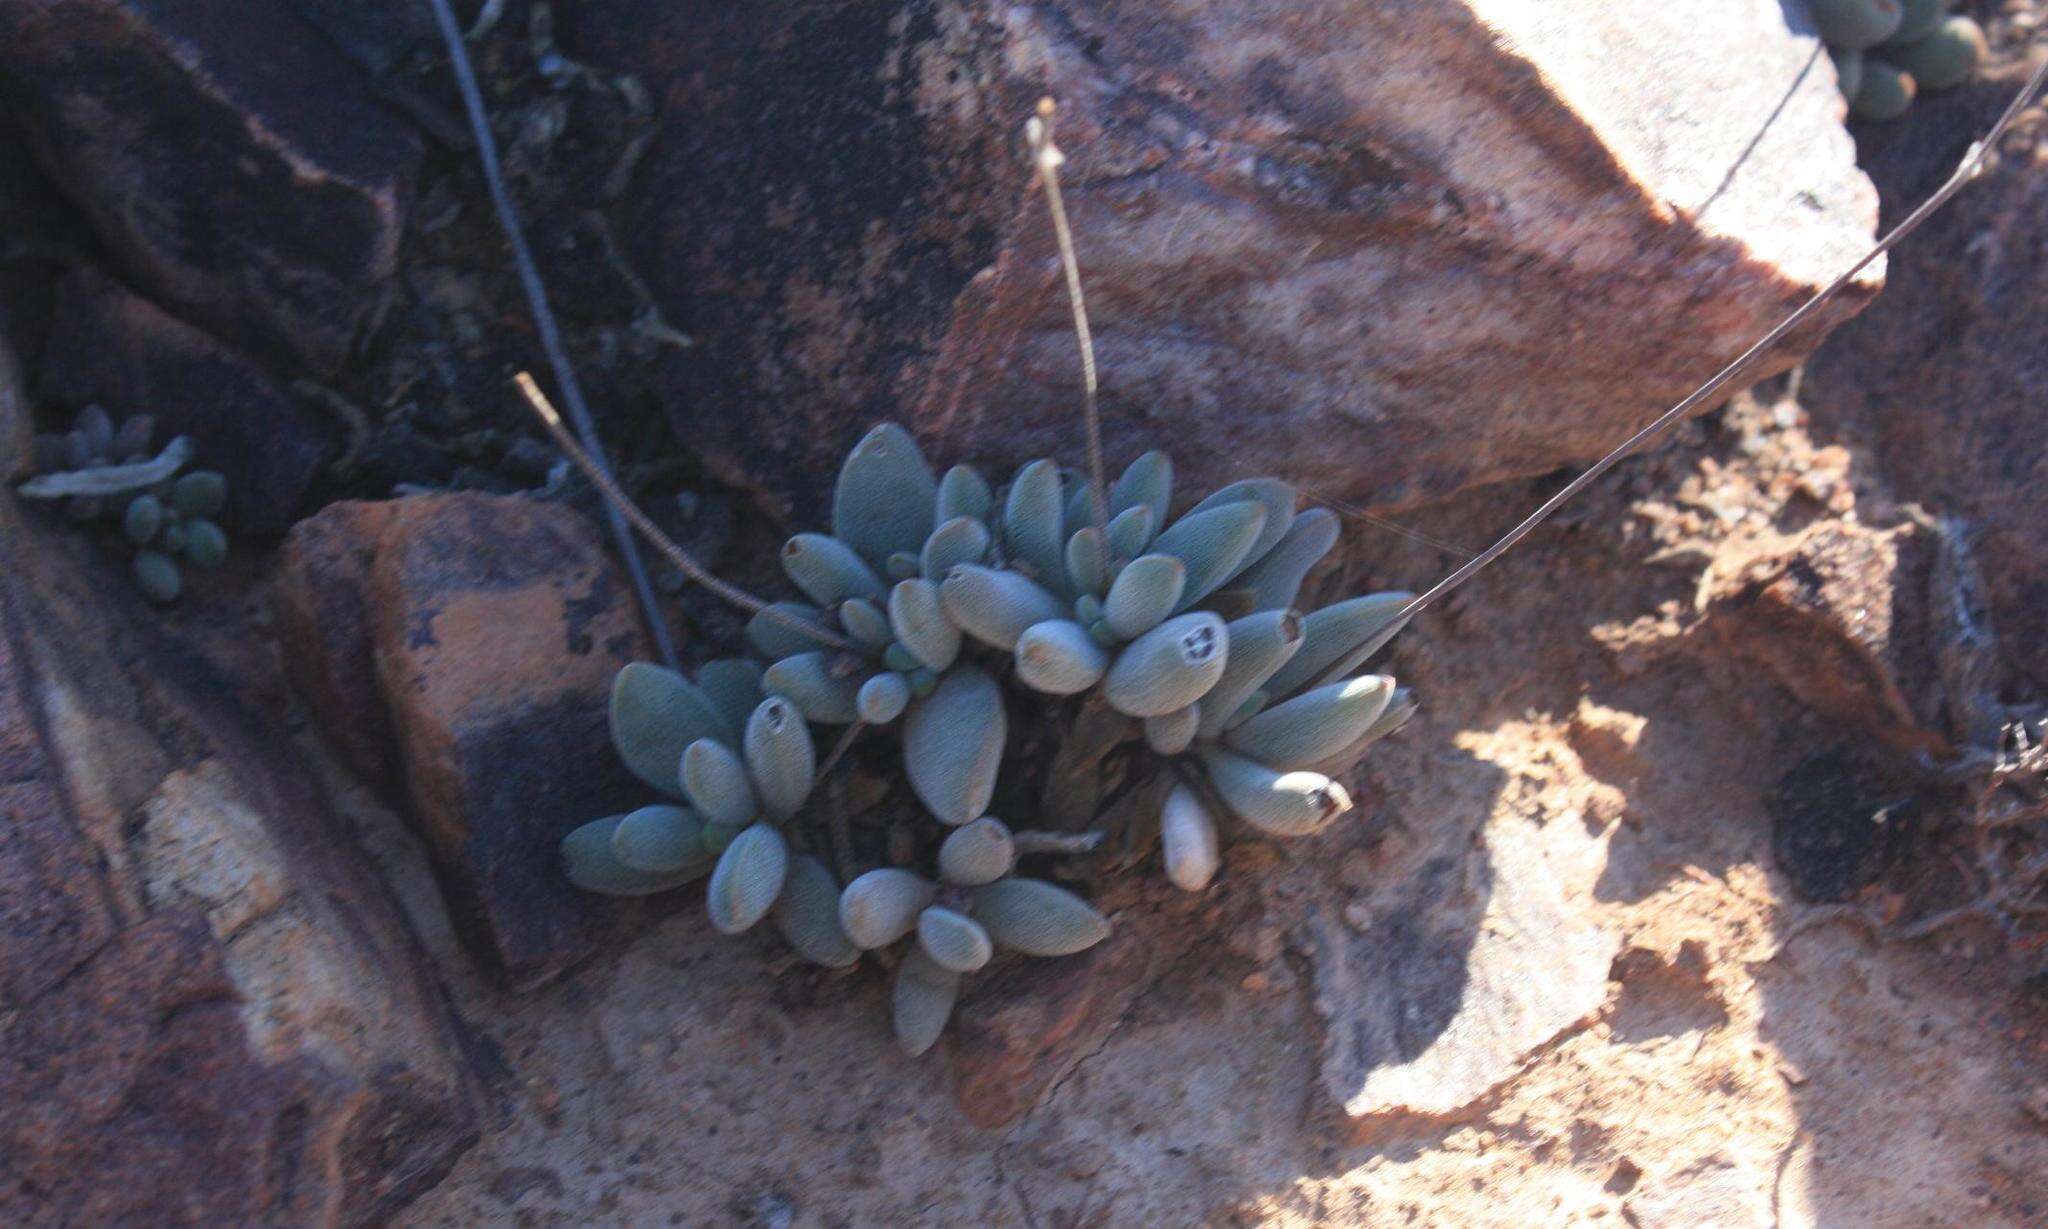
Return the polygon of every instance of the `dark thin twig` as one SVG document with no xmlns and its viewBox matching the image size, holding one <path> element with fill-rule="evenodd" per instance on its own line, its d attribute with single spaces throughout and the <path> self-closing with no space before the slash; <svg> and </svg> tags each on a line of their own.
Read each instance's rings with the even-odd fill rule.
<svg viewBox="0 0 2048 1229">
<path fill-rule="evenodd" d="M 570 416 L 594 467 L 609 480 L 609 465 L 573 367 L 567 355 L 541 279 L 501 173 L 497 149 L 461 31 L 448 0 L 431 0 L 477 147 L 479 161 L 542 345 Z M 637 600 L 661 660 L 672 669 L 680 665 L 676 647 L 625 515 L 616 502 L 607 501 L 606 513 L 609 528 L 628 572 Z"/>
<path fill-rule="evenodd" d="M 514 378 L 518 388 L 564 454 L 586 474 L 610 509 L 627 524 L 640 531 L 655 548 L 689 578 L 728 603 L 750 613 L 763 615 L 823 644 L 850 651 L 859 651 L 853 643 L 823 628 L 794 617 L 716 576 L 664 533 L 644 512 L 637 507 L 604 469 L 572 438 L 557 412 L 528 372 L 519 372 Z"/>
<path fill-rule="evenodd" d="M 1751 364 L 1846 287 L 1865 268 L 1909 235 L 1974 177 L 1986 155 L 2048 78 L 2048 57 L 2044 59 L 1983 139 L 1972 145 L 1951 177 L 1931 196 L 1887 234 L 1858 261 L 1690 395 L 1582 472 L 1492 545 L 1407 604 L 1398 617 L 1404 620 L 1451 592 L 1520 541 L 1527 534 L 1622 459 L 1635 453 L 1727 386 Z"/>
<path fill-rule="evenodd" d="M 1034 156 L 1034 165 L 1046 196 L 1061 259 L 1083 369 L 1084 391 L 1084 415 L 1089 467 L 1091 522 L 1099 529 L 1106 528 L 1107 514 L 1105 471 L 1097 398 L 1098 388 L 1096 364 L 1075 247 L 1060 188 L 1057 170 L 1065 159 L 1051 138 L 1051 119 L 1056 105 L 1047 97 L 1038 103 L 1038 114 L 1027 121 L 1026 134 Z"/>
</svg>

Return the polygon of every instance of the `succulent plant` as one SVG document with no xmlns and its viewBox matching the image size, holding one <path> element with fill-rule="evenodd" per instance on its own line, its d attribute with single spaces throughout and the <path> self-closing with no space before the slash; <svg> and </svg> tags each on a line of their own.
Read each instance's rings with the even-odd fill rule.
<svg viewBox="0 0 2048 1229">
<path fill-rule="evenodd" d="M 1404 625 L 1410 594 L 1373 593 L 1298 612 L 1304 582 L 1339 538 L 1339 520 L 1274 478 L 1230 483 L 1174 516 L 1174 466 L 1158 451 L 1135 459 L 1096 504 L 1080 477 L 1043 459 L 1025 464 L 999 489 L 965 465 L 936 477 L 907 431 L 883 425 L 863 438 L 841 468 L 828 533 L 797 533 L 780 555 L 798 597 L 761 606 L 746 633 L 768 666 L 732 659 L 706 663 L 696 680 L 644 663 L 621 671 L 611 700 L 613 741 L 629 769 L 675 801 L 583 825 L 563 843 L 571 880 L 588 890 L 637 895 L 705 878 L 712 925 L 733 934 L 773 915 L 790 946 L 813 963 L 843 968 L 871 950 L 896 967 L 891 1013 L 902 1048 L 920 1054 L 940 1036 L 966 977 L 1007 953 L 1054 958 L 1082 951 L 1107 937 L 1111 922 L 1082 895 L 1044 875 L 1080 880 L 1159 853 L 1168 881 L 1191 892 L 1207 888 L 1220 870 L 1226 828 L 1283 838 L 1317 833 L 1353 805 L 1340 776 L 1415 710 L 1392 678 L 1360 669 Z M 820 768 L 807 724 L 846 727 L 833 760 L 867 727 L 886 728 L 900 751 L 900 779 L 926 819 L 859 854 L 807 808 Z M 1036 804 L 1044 828 L 1016 832 L 990 812 L 1018 814 Z"/>
<path fill-rule="evenodd" d="M 1858 91 L 1851 101 L 1851 111 L 1860 118 L 1876 120 L 1892 119 L 1904 114 L 1916 95 L 1917 85 L 1914 78 L 1887 61 L 1866 56 L 1861 71 Z"/>
<path fill-rule="evenodd" d="M 1920 93 L 1951 88 L 1964 82 L 1988 53 L 1983 30 L 1970 18 L 1948 15 L 1954 0 L 1812 0 L 1811 7 L 1818 28 L 1834 62 L 1840 90 L 1855 117 L 1881 121 L 1902 115 Z"/>
<path fill-rule="evenodd" d="M 1851 50 L 1864 50 L 1878 45 L 1894 35 L 1906 17 L 1900 0 L 1810 0 L 1810 8 L 1822 39 L 1829 45 Z"/>
<path fill-rule="evenodd" d="M 1979 24 L 1967 16 L 1952 16 L 1938 20 L 1931 29 L 1916 39 L 1896 41 L 1880 47 L 1875 54 L 1911 79 L 1919 90 L 1938 91 L 1955 87 L 1965 82 L 1987 53 L 1986 37 Z"/>
<path fill-rule="evenodd" d="M 135 551 L 132 569 L 138 589 L 154 603 L 167 604 L 176 600 L 184 588 L 180 561 L 203 568 L 219 567 L 228 554 L 228 538 L 216 520 L 227 502 L 225 476 L 213 471 L 178 472 L 192 459 L 192 441 L 176 436 L 156 456 L 149 455 L 155 422 L 148 414 L 130 417 L 116 428 L 110 416 L 98 406 L 87 406 L 67 433 L 39 436 L 34 444 L 37 475 L 18 489 L 25 498 L 58 501 L 72 519 L 82 521 L 112 518 Z"/>
</svg>

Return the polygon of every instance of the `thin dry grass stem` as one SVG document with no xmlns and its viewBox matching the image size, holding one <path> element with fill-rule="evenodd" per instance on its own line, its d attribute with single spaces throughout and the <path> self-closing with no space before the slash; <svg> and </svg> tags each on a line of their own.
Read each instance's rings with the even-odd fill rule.
<svg viewBox="0 0 2048 1229">
<path fill-rule="evenodd" d="M 1075 247 L 1059 184 L 1058 170 L 1065 158 L 1052 140 L 1051 121 L 1056 105 L 1050 97 L 1038 103 L 1037 114 L 1026 122 L 1026 136 L 1034 157 L 1034 165 L 1045 194 L 1059 250 L 1083 370 L 1084 392 L 1084 420 L 1088 453 L 1091 517 L 1098 530 L 1107 526 L 1107 512 L 1105 470 L 1097 399 L 1098 387 L 1097 370 Z"/>
<path fill-rule="evenodd" d="M 1565 485 L 1495 543 L 1408 603 L 1398 617 L 1408 618 L 1458 587 L 1509 549 L 1618 462 L 1640 450 L 1729 385 L 1761 356 L 1848 286 L 1859 273 L 1917 229 L 1976 175 L 1986 156 L 2048 79 L 2048 57 L 2044 57 L 1992 128 L 1970 148 L 1947 181 L 1858 260 L 1704 384 Z"/>
<path fill-rule="evenodd" d="M 610 507 L 689 578 L 728 603 L 753 614 L 762 614 L 822 643 L 845 650 L 859 651 L 853 643 L 824 629 L 795 618 L 714 575 L 656 525 L 573 438 L 558 413 L 529 373 L 521 372 L 514 378 L 518 388 L 563 453 L 587 476 Z"/>
</svg>

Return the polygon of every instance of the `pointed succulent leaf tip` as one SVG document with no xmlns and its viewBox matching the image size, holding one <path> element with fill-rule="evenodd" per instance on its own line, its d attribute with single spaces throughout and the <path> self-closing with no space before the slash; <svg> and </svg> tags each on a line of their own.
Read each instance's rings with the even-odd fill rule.
<svg viewBox="0 0 2048 1229">
<path fill-rule="evenodd" d="M 1170 458 L 1163 452 L 1153 451 L 1141 455 L 1129 465 L 1113 486 L 1109 499 L 1111 516 L 1118 516 L 1132 508 L 1143 507 L 1149 510 L 1153 527 L 1163 526 L 1171 500 L 1173 485 L 1173 466 Z"/>
<path fill-rule="evenodd" d="M 1191 745 L 1197 732 L 1202 704 L 1198 703 L 1164 714 L 1146 718 L 1143 725 L 1143 734 L 1147 746 L 1157 754 L 1171 756 L 1180 754 Z"/>
<path fill-rule="evenodd" d="M 756 823 L 739 832 L 719 857 L 706 890 L 707 907 L 713 926 L 724 934 L 737 934 L 751 927 L 769 912 L 783 891 L 790 856 L 787 843 L 780 831 L 768 823 Z"/>
<path fill-rule="evenodd" d="M 769 818 L 784 822 L 798 813 L 812 786 L 816 767 L 815 748 L 804 720 L 791 704 L 772 694 L 757 707 L 744 734 L 743 754 L 758 797 Z"/>
<path fill-rule="evenodd" d="M 840 890 L 830 870 L 816 857 L 801 854 L 791 857 L 783 890 L 774 910 L 776 923 L 791 947 L 807 961 L 830 968 L 848 967 L 859 959 L 859 951 L 849 939 L 839 921 L 838 905 Z"/>
<path fill-rule="evenodd" d="M 854 879 L 839 896 L 837 908 L 840 926 L 854 946 L 867 950 L 883 947 L 909 934 L 916 926 L 918 916 L 937 896 L 937 887 L 911 871 L 890 867 L 870 871 Z"/>
<path fill-rule="evenodd" d="M 761 681 L 763 672 L 762 667 L 753 662 L 736 657 L 709 661 L 699 670 L 696 685 L 710 700 L 735 735 L 744 728 L 753 710 L 765 696 Z"/>
<path fill-rule="evenodd" d="M 876 602 L 864 598 L 853 598 L 841 603 L 838 611 L 841 626 L 853 640 L 866 648 L 879 652 L 895 639 L 886 615 Z"/>
<path fill-rule="evenodd" d="M 1103 593 L 1108 584 L 1108 554 L 1103 532 L 1092 526 L 1084 526 L 1073 533 L 1068 540 L 1065 553 L 1066 561 L 1065 572 L 1069 591 L 1079 596 L 1095 596 Z"/>
<path fill-rule="evenodd" d="M 943 608 L 940 585 L 932 580 L 914 579 L 901 582 L 890 592 L 889 611 L 891 627 L 902 647 L 915 661 L 934 671 L 943 671 L 951 667 L 959 653 L 962 638 L 960 630 L 947 616 Z M 893 669 L 907 668 L 885 658 L 885 663 Z"/>
<path fill-rule="evenodd" d="M 781 601 L 768 604 L 780 617 L 761 611 L 751 617 L 746 628 L 746 637 L 757 652 L 771 660 L 830 646 L 830 641 L 822 637 L 830 634 L 824 612 L 804 603 Z M 817 637 L 807 636 L 789 621 L 819 629 L 821 635 Z"/>
<path fill-rule="evenodd" d="M 924 545 L 920 559 L 920 575 L 934 581 L 941 580 L 955 566 L 962 564 L 979 564 L 987 558 L 993 537 L 982 520 L 960 517 L 940 523 Z"/>
<path fill-rule="evenodd" d="M 218 515 L 225 508 L 227 497 L 227 481 L 221 473 L 209 470 L 189 472 L 178 478 L 172 488 L 170 499 L 172 506 L 183 515 L 190 517 L 210 518 Z"/>
<path fill-rule="evenodd" d="M 680 778 L 684 793 L 707 821 L 728 827 L 742 827 L 752 822 L 760 813 L 759 802 L 744 764 L 739 755 L 723 742 L 709 738 L 692 743 L 682 756 Z"/>
<path fill-rule="evenodd" d="M 1245 556 L 1238 570 L 1262 560 L 1284 537 L 1292 526 L 1299 495 L 1290 484 L 1275 478 L 1255 478 L 1233 482 L 1210 494 L 1189 511 L 1188 516 L 1233 503 L 1256 502 L 1266 510 L 1259 534 Z"/>
<path fill-rule="evenodd" d="M 1118 513 L 1109 523 L 1106 533 L 1107 544 L 1112 560 L 1130 560 L 1144 553 L 1151 543 L 1157 526 L 1151 508 L 1141 505 Z"/>
<path fill-rule="evenodd" d="M 1318 832 L 1352 805 L 1345 787 L 1322 774 L 1302 771 L 1281 772 L 1221 748 L 1208 748 L 1202 756 L 1211 783 L 1226 807 L 1253 826 L 1275 836 L 1300 836 Z"/>
<path fill-rule="evenodd" d="M 1313 508 L 1298 514 L 1279 541 L 1264 555 L 1229 582 L 1228 589 L 1247 591 L 1252 611 L 1283 610 L 1293 606 L 1307 575 L 1335 544 L 1340 534 L 1341 524 L 1338 517 L 1327 509 Z"/>
<path fill-rule="evenodd" d="M 702 821 L 697 814 L 681 806 L 655 805 L 638 809 L 623 816 L 613 834 L 613 852 L 623 864 L 635 870 L 657 874 L 673 873 L 694 863 L 707 860 L 701 841 Z"/>
<path fill-rule="evenodd" d="M 1023 571 L 1048 589 L 1059 591 L 1065 588 L 1063 499 L 1057 470 L 1051 461 L 1041 459 L 1024 465 L 1013 479 L 1006 498 L 1003 521 L 1005 551 L 1011 566 Z"/>
<path fill-rule="evenodd" d="M 1167 877 L 1176 886 L 1188 891 L 1201 891 L 1211 882 L 1220 865 L 1219 840 L 1215 820 L 1198 791 L 1184 783 L 1175 786 L 1167 796 L 1161 814 L 1161 842 L 1162 858 Z"/>
<path fill-rule="evenodd" d="M 1810 0 L 1809 9 L 1822 40 L 1829 45 L 1855 49 L 1865 49 L 1876 46 L 1894 35 L 1902 24 L 1905 14 L 1899 0 Z"/>
<path fill-rule="evenodd" d="M 993 954 L 993 944 L 986 930 L 970 917 L 953 909 L 933 904 L 920 914 L 917 924 L 918 947 L 938 966 L 957 973 L 973 972 L 986 965 Z"/>
<path fill-rule="evenodd" d="M 635 662 L 623 667 L 616 676 L 610 698 L 609 721 L 613 743 L 626 767 L 650 786 L 672 796 L 678 792 L 678 766 L 686 746 L 702 738 L 736 739 L 738 731 L 728 727 L 723 715 L 704 693 L 675 672 L 653 664 Z"/>
<path fill-rule="evenodd" d="M 936 965 L 919 949 L 913 948 L 898 967 L 892 991 L 892 1026 L 900 1048 L 911 1057 L 921 1056 L 936 1043 L 952 1013 L 959 991 L 959 975 Z"/>
<path fill-rule="evenodd" d="M 1403 591 L 1365 595 L 1335 603 L 1307 615 L 1302 621 L 1301 649 L 1264 684 L 1265 690 L 1274 697 L 1288 696 L 1307 686 L 1347 676 L 1388 641 L 1406 623 L 1396 617 L 1413 595 Z"/>
<path fill-rule="evenodd" d="M 971 887 L 991 883 L 1009 873 L 1015 862 L 1015 843 L 1009 828 L 1000 820 L 992 816 L 985 816 L 952 831 L 941 845 L 938 860 L 942 882 L 955 887 Z"/>
<path fill-rule="evenodd" d="M 972 890 L 973 914 L 996 943 L 1028 955 L 1048 957 L 1070 955 L 1098 944 L 1111 933 L 1108 920 L 1086 901 L 1064 889 L 1040 880 L 1007 878 Z"/>
<path fill-rule="evenodd" d="M 1302 640 L 1302 620 L 1292 609 L 1259 612 L 1225 624 L 1230 656 L 1215 686 L 1203 699 L 1198 736 L 1211 739 L 1221 732 L 1240 707 L 1299 650 Z"/>
<path fill-rule="evenodd" d="M 892 722 L 904 712 L 910 702 L 911 694 L 908 682 L 901 673 L 883 672 L 874 675 L 862 684 L 857 699 L 858 719 L 869 725 L 880 726 Z"/>
<path fill-rule="evenodd" d="M 1308 768 L 1343 750 L 1363 735 L 1387 708 L 1394 690 L 1394 679 L 1383 675 L 1367 675 L 1316 688 L 1266 709 L 1230 732 L 1224 741 L 1231 749 L 1272 768 L 1284 771 Z"/>
<path fill-rule="evenodd" d="M 703 877 L 711 868 L 711 860 L 707 855 L 664 874 L 635 869 L 621 861 L 614 849 L 613 839 L 625 816 L 611 816 L 581 825 L 565 836 L 561 847 L 564 869 L 571 883 L 580 890 L 616 896 L 636 896 L 665 891 Z"/>
<path fill-rule="evenodd" d="M 769 694 L 786 698 L 809 720 L 824 724 L 849 724 L 858 719 L 857 698 L 863 675 L 861 659 L 835 650 L 821 650 L 792 655 L 770 665 L 764 675 L 764 687 Z"/>
<path fill-rule="evenodd" d="M 124 513 L 123 520 L 124 533 L 131 543 L 138 546 L 146 546 L 156 538 L 164 523 L 166 514 L 162 502 L 153 495 L 144 494 L 131 501 Z"/>
<path fill-rule="evenodd" d="M 903 738 L 906 770 L 915 791 L 932 815 L 950 826 L 962 825 L 987 813 L 1007 735 L 1007 718 L 1000 689 L 989 673 L 975 666 L 961 666 L 944 676 L 930 694 L 911 707 L 904 726 Z"/>
<path fill-rule="evenodd" d="M 1966 16 L 1952 16 L 1942 21 L 1925 37 L 1900 45 L 1887 45 L 1879 54 L 1910 76 L 1921 91 L 1945 90 L 1962 84 L 1987 54 L 1987 41 L 1983 31 L 1976 21 Z"/>
<path fill-rule="evenodd" d="M 1104 696 L 1113 709 L 1130 716 L 1153 718 L 1193 704 L 1211 689 L 1226 666 L 1228 651 L 1223 621 L 1209 612 L 1195 612 L 1171 618 L 1124 647 L 1105 677 Z"/>
<path fill-rule="evenodd" d="M 1222 504 L 1184 516 L 1160 534 L 1153 546 L 1154 552 L 1178 556 L 1187 566 L 1187 581 L 1177 609 L 1189 609 L 1233 576 L 1249 557 L 1251 550 L 1259 539 L 1267 516 L 1264 504 L 1247 500 Z"/>
<path fill-rule="evenodd" d="M 940 586 L 941 605 L 949 620 L 974 639 L 1005 651 L 1014 650 L 1018 636 L 1032 624 L 1067 617 L 1068 606 L 1045 588 L 1017 572 L 974 565 L 959 565 L 952 569 Z"/>
<path fill-rule="evenodd" d="M 1373 744 L 1405 726 L 1418 709 L 1410 689 L 1396 688 L 1387 707 L 1365 732 L 1342 750 L 1318 763 L 1307 765 L 1309 769 L 1336 778 L 1353 768 Z"/>
<path fill-rule="evenodd" d="M 884 591 L 883 581 L 861 556 L 843 542 L 821 533 L 799 533 L 786 541 L 781 553 L 781 562 L 791 581 L 817 606 L 831 608 L 850 597 L 880 597 Z"/>
<path fill-rule="evenodd" d="M 867 434 L 849 454 L 836 483 L 832 516 L 832 534 L 873 564 L 882 565 L 896 552 L 917 553 L 933 528 L 938 486 L 914 439 L 900 426 L 882 423 Z"/>
<path fill-rule="evenodd" d="M 993 507 L 993 494 L 987 481 L 972 466 L 956 465 L 947 471 L 939 485 L 937 499 L 937 519 L 941 522 L 963 517 L 986 522 Z"/>
<path fill-rule="evenodd" d="M 1171 614 L 1180 601 L 1187 582 L 1187 569 L 1182 560 L 1171 554 L 1148 554 L 1131 561 L 1116 577 L 1103 604 L 1103 616 L 1110 628 L 1122 640 L 1132 640 L 1155 627 Z"/>
<path fill-rule="evenodd" d="M 1110 653 L 1094 642 L 1084 627 L 1070 620 L 1052 620 L 1032 625 L 1019 637 L 1015 651 L 1017 677 L 1033 689 L 1046 694 L 1063 696 L 1077 694 L 1095 685 L 1109 668 Z"/>
</svg>

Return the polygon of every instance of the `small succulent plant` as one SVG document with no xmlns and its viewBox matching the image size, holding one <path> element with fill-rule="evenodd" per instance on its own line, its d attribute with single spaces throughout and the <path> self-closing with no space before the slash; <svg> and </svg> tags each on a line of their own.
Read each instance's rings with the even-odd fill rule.
<svg viewBox="0 0 2048 1229">
<path fill-rule="evenodd" d="M 1949 14 L 1954 0 L 1810 0 L 1816 25 L 1833 58 L 1842 95 L 1849 100 L 1852 113 L 1863 119 L 1884 120 L 1901 116 L 1921 92 L 1949 89 L 1964 83 L 1988 52 L 1982 27 L 1968 17 Z"/>
<path fill-rule="evenodd" d="M 144 414 L 128 418 L 117 428 L 104 409 L 91 405 L 81 412 L 69 432 L 39 436 L 34 444 L 37 475 L 18 489 L 23 498 L 57 501 L 72 519 L 84 522 L 113 518 L 135 551 L 132 567 L 137 587 L 154 603 L 169 604 L 183 593 L 181 562 L 204 568 L 218 567 L 226 558 L 229 540 L 217 521 L 228 497 L 225 478 L 215 471 L 178 472 L 192 459 L 191 440 L 178 436 L 152 457 L 153 418 Z"/>
<path fill-rule="evenodd" d="M 734 934 L 772 915 L 793 949 L 816 964 L 844 968 L 872 950 L 894 965 L 893 1018 L 900 1045 L 921 1054 L 940 1036 L 965 977 L 1005 952 L 1046 958 L 1075 954 L 1105 939 L 1111 924 L 1081 893 L 1018 867 L 1029 858 L 1076 883 L 1158 854 L 1169 882 L 1199 892 L 1215 879 L 1227 830 L 1291 838 L 1320 831 L 1353 805 L 1339 777 L 1415 711 L 1392 678 L 1359 670 L 1405 623 L 1409 593 L 1364 594 L 1301 615 L 1295 608 L 1306 578 L 1339 538 L 1339 520 L 1325 509 L 1298 509 L 1297 491 L 1274 478 L 1231 483 L 1173 516 L 1174 466 L 1163 452 L 1141 455 L 1098 500 L 1082 477 L 1041 459 L 1022 466 L 1000 491 L 967 465 L 936 476 L 907 431 L 883 424 L 852 449 L 835 486 L 830 532 L 791 537 L 780 558 L 801 599 L 765 605 L 748 625 L 748 642 L 769 662 L 711 661 L 695 680 L 641 663 L 619 674 L 611 707 L 613 739 L 627 767 L 674 801 L 584 824 L 563 842 L 569 876 L 580 888 L 616 894 L 656 893 L 708 876 L 707 905 L 715 928 Z M 841 748 L 866 729 L 886 730 L 900 749 L 901 776 L 925 818 L 908 839 L 857 869 L 809 802 L 820 768 L 808 725 L 845 727 Z M 1015 830 L 1001 818 L 1036 809 L 1035 827 Z"/>
</svg>

